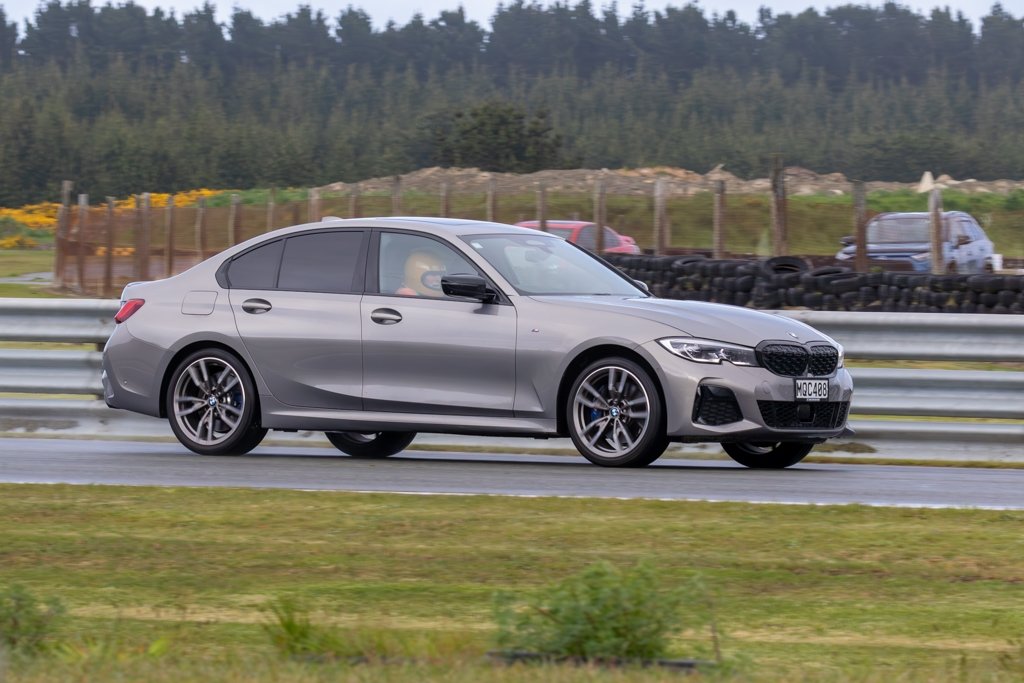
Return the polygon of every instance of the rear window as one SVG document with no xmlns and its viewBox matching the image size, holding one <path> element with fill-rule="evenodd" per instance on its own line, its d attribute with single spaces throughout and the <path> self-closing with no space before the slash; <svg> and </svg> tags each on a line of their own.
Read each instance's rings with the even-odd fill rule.
<svg viewBox="0 0 1024 683">
<path fill-rule="evenodd" d="M 930 241 L 930 220 L 928 216 L 917 216 L 894 217 L 876 218 L 867 225 L 867 242 L 872 243 L 905 243 L 926 242 Z"/>
</svg>

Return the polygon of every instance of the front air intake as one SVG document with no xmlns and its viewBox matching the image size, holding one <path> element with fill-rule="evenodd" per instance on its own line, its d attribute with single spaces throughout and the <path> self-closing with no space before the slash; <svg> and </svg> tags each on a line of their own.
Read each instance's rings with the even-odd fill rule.
<svg viewBox="0 0 1024 683">
<path fill-rule="evenodd" d="M 710 385 L 703 385 L 698 388 L 693 413 L 693 421 L 698 424 L 716 426 L 728 424 L 742 420 L 742 413 L 739 407 L 734 394 L 731 389 Z"/>
</svg>

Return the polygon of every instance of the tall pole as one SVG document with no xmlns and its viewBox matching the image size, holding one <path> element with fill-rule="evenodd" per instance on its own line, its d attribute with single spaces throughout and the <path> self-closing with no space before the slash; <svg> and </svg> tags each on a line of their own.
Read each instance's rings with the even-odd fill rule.
<svg viewBox="0 0 1024 683">
<path fill-rule="evenodd" d="M 788 251 L 787 216 L 786 195 L 783 164 L 781 155 L 775 154 L 773 160 L 773 166 L 771 176 L 772 197 L 771 208 L 771 218 L 773 238 L 773 256 L 787 255 Z"/>
<path fill-rule="evenodd" d="M 856 249 L 855 254 L 855 271 L 860 272 L 867 272 L 868 268 L 867 240 L 866 235 L 867 214 L 866 207 L 866 193 L 864 181 L 853 181 L 854 232 Z"/>
<path fill-rule="evenodd" d="M 939 188 L 933 188 L 929 197 L 931 244 L 930 254 L 931 258 L 931 270 L 932 274 L 943 275 L 946 271 L 945 258 L 942 249 L 942 197 Z"/>
<path fill-rule="evenodd" d="M 537 195 L 537 212 L 538 226 L 541 231 L 547 232 L 547 215 L 548 211 L 546 186 L 543 181 L 538 181 L 536 193 Z"/>
<path fill-rule="evenodd" d="M 725 239 L 724 232 L 726 197 L 726 188 L 724 180 L 716 180 L 715 187 L 713 211 L 713 259 L 721 259 L 725 258 Z"/>
</svg>

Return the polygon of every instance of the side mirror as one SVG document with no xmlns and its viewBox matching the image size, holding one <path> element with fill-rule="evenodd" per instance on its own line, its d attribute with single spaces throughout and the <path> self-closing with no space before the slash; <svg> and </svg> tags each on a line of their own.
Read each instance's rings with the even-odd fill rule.
<svg viewBox="0 0 1024 683">
<path fill-rule="evenodd" d="M 635 285 L 642 289 L 642 290 L 650 294 L 650 288 L 646 282 L 640 280 L 634 279 L 633 281 Z"/>
<path fill-rule="evenodd" d="M 855 244 L 855 236 L 845 236 L 840 239 L 840 243 L 845 246 L 849 246 Z"/>
<path fill-rule="evenodd" d="M 489 287 L 485 279 L 475 274 L 453 274 L 443 276 L 441 280 L 441 287 L 444 294 L 450 296 L 475 299 L 484 302 L 493 302 L 497 297 L 496 292 Z"/>
</svg>

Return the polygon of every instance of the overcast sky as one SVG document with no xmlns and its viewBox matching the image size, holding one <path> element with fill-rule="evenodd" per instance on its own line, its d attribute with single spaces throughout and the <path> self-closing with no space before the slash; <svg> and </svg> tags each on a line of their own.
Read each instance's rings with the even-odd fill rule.
<svg viewBox="0 0 1024 683">
<path fill-rule="evenodd" d="M 319 0 L 210 0 L 218 9 L 218 17 L 224 21 L 235 5 L 248 10 L 267 21 L 293 11 L 301 4 L 309 4 L 315 9 L 322 9 L 329 19 L 334 20 L 343 8 L 351 5 L 365 10 L 381 29 L 390 19 L 402 26 L 416 13 L 421 13 L 427 21 L 437 17 L 441 11 L 456 9 L 461 3 L 469 17 L 488 29 L 499 0 L 390 0 L 383 2 L 341 0 L 337 3 Z M 813 6 L 821 12 L 831 6 L 854 4 L 882 5 L 880 1 L 862 2 L 856 0 L 829 2 L 810 0 L 704 0 L 697 3 L 709 18 L 714 13 L 723 14 L 730 9 L 735 10 L 741 21 L 754 25 L 760 5 L 770 6 L 776 14 L 799 12 Z M 911 0 L 900 4 L 927 15 L 934 6 L 950 7 L 953 12 L 961 11 L 973 23 L 976 32 L 980 27 L 980 17 L 988 14 L 993 4 L 988 0 L 955 0 L 951 2 L 928 2 L 924 0 Z M 33 18 L 41 0 L 0 0 L 9 21 L 16 20 L 23 35 L 24 19 Z M 202 4 L 202 0 L 136 0 L 136 4 L 152 9 L 158 7 L 168 10 L 174 9 L 178 18 Z M 1016 18 L 1024 18 L 1024 0 L 1003 0 L 1002 7 Z M 650 0 L 644 4 L 648 10 L 662 9 L 668 5 L 681 6 L 687 3 L 662 0 Z M 620 14 L 629 14 L 634 3 L 630 0 L 621 0 L 618 4 Z M 611 4 L 600 0 L 593 0 L 593 7 L 602 8 Z M 107 5 L 107 0 L 93 0 L 93 6 Z M 123 4 L 122 0 L 115 0 L 112 4 Z M 545 0 L 541 3 L 546 6 L 552 3 Z M 568 0 L 571 6 L 578 0 Z"/>
</svg>

